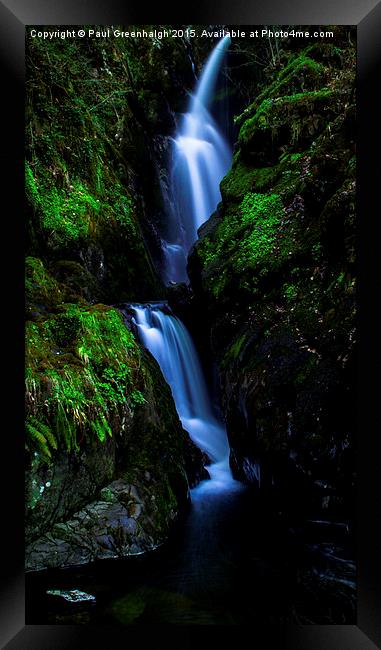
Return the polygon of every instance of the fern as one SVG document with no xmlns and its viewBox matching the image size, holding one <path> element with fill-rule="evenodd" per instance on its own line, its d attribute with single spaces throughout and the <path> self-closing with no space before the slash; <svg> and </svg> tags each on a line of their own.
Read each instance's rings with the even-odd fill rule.
<svg viewBox="0 0 381 650">
<path fill-rule="evenodd" d="M 104 417 L 101 417 L 96 420 L 91 422 L 90 425 L 92 429 L 97 436 L 100 441 L 103 443 L 107 436 L 112 437 L 112 431 L 108 423 Z"/>
<path fill-rule="evenodd" d="M 31 424 L 27 422 L 26 425 L 27 432 L 30 440 L 37 449 L 42 455 L 46 457 L 50 460 L 51 458 L 51 453 L 48 447 L 48 443 L 44 435 L 36 428 Z"/>
<path fill-rule="evenodd" d="M 34 417 L 29 418 L 29 423 L 42 434 L 48 444 L 53 450 L 57 450 L 57 442 L 49 426 L 39 421 Z"/>
<path fill-rule="evenodd" d="M 59 434 L 60 438 L 64 440 L 66 447 L 69 452 L 73 450 L 77 450 L 79 449 L 76 438 L 76 428 L 75 423 L 68 418 L 66 413 L 62 405 L 58 403 L 57 407 L 56 420 L 56 427 Z"/>
</svg>

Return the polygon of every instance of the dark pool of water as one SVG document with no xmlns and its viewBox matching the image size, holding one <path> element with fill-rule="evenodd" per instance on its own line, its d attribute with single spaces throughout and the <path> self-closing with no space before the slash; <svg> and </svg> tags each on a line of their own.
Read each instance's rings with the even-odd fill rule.
<svg viewBox="0 0 381 650">
<path fill-rule="evenodd" d="M 186 625 L 221 625 L 266 624 L 289 621 L 300 623 L 355 623 L 355 594 L 353 554 L 349 537 L 332 535 L 332 527 L 324 525 L 312 527 L 294 526 L 262 496 L 243 486 L 241 490 L 232 493 L 206 494 L 192 502 L 189 513 L 168 544 L 146 556 L 132 559 L 103 561 L 84 568 L 28 574 L 26 581 L 26 620 L 28 624 L 65 623 L 98 623 L 143 625 L 162 623 Z M 46 590 L 73 590 L 73 588 L 95 596 L 95 602 L 68 602 L 56 595 L 47 595 Z"/>
</svg>

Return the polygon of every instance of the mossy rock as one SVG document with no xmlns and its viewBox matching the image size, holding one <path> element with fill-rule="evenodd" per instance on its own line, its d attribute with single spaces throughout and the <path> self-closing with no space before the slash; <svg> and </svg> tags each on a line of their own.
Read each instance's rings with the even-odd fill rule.
<svg viewBox="0 0 381 650">
<path fill-rule="evenodd" d="M 63 305 L 61 312 L 27 326 L 27 493 L 26 497 L 28 538 L 32 539 L 45 532 L 57 521 L 66 521 L 74 511 L 98 497 L 103 500 L 102 488 L 112 479 L 121 479 L 137 486 L 143 497 L 146 532 L 155 543 L 165 540 L 174 521 L 187 504 L 189 487 L 204 478 L 202 471 L 203 457 L 190 441 L 179 420 L 170 389 L 164 380 L 158 365 L 149 353 L 140 349 L 132 334 L 125 326 L 120 312 L 105 305 L 96 305 L 81 309 L 72 305 Z M 62 364 L 59 360 L 64 355 L 67 361 Z M 66 350 L 73 352 L 57 354 Z"/>
<path fill-rule="evenodd" d="M 55 161 L 54 175 L 39 161 L 34 165 L 26 164 L 26 183 L 27 197 L 38 225 L 41 240 L 39 245 L 45 256 L 56 262 L 65 261 L 77 264 L 76 273 L 72 265 L 70 285 L 79 288 L 74 275 L 78 275 L 82 266 L 85 285 L 80 294 L 91 300 L 106 297 L 111 303 L 118 299 L 135 300 L 139 294 L 141 299 L 154 298 L 160 292 L 161 284 L 150 260 L 140 226 L 141 208 L 118 179 L 112 169 L 104 171 L 103 165 L 98 161 L 96 181 L 94 185 L 80 177 L 69 178 L 65 162 L 61 159 Z"/>
<path fill-rule="evenodd" d="M 271 166 L 259 167 L 254 166 L 246 161 L 239 155 L 236 156 L 231 169 L 222 181 L 220 186 L 222 198 L 226 203 L 231 202 L 241 202 L 244 196 L 249 192 L 258 193 L 268 193 L 275 192 L 283 196 L 285 199 L 297 192 L 301 183 L 303 176 L 303 168 L 305 164 L 307 153 L 291 153 L 283 152 L 279 157 L 276 163 Z"/>
<path fill-rule="evenodd" d="M 301 235 L 303 228 L 303 202 L 295 196 L 292 202 L 285 205 L 280 194 L 255 193 L 246 193 L 238 207 L 231 206 L 220 219 L 213 231 L 196 244 L 194 256 L 199 257 L 203 268 L 203 287 L 211 292 L 214 299 L 229 301 L 229 295 L 233 295 L 241 303 L 254 301 L 261 291 L 262 282 L 274 283 L 274 274 L 279 273 L 282 267 L 289 264 L 294 256 L 300 254 L 303 249 L 303 241 Z M 271 281 L 266 277 L 271 275 Z"/>
<path fill-rule="evenodd" d="M 73 298 L 81 297 L 88 302 L 98 302 L 102 297 L 102 288 L 99 282 L 94 275 L 89 272 L 84 266 L 79 263 L 72 260 L 59 260 L 53 265 L 52 272 L 57 280 L 71 290 Z"/>
<path fill-rule="evenodd" d="M 27 257 L 25 263 L 25 286 L 27 306 L 40 305 L 51 307 L 61 302 L 63 302 L 66 296 L 65 288 L 47 271 L 41 259 L 32 257 Z"/>
<path fill-rule="evenodd" d="M 139 388 L 141 381 L 139 348 L 132 334 L 124 324 L 122 316 L 117 310 L 102 305 L 90 307 L 80 307 L 74 304 L 62 305 L 61 311 L 36 322 L 28 322 L 26 329 L 26 365 L 28 414 L 41 421 L 41 427 L 50 426 L 53 437 L 60 448 L 78 449 L 81 439 L 96 437 L 102 441 L 113 434 L 110 423 L 113 414 L 120 417 L 124 408 L 133 409 L 143 398 Z M 28 438 L 27 444 L 31 451 L 42 451 L 36 438 Z"/>
<path fill-rule="evenodd" d="M 240 125 L 255 114 L 265 99 L 275 99 L 282 96 L 316 90 L 324 86 L 327 79 L 327 70 L 322 64 L 307 55 L 307 50 L 302 53 L 295 54 L 284 68 L 279 74 L 275 81 L 263 90 L 256 99 L 243 113 L 235 118 L 235 124 Z"/>
<path fill-rule="evenodd" d="M 278 171 L 275 167 L 254 168 L 238 158 L 233 164 L 231 169 L 221 182 L 221 194 L 224 201 L 242 201 L 243 196 L 249 192 L 260 192 L 270 187 L 277 177 Z"/>
<path fill-rule="evenodd" d="M 223 408 L 228 430 L 233 468 L 237 478 L 254 483 L 254 465 L 260 461 L 262 487 L 287 489 L 289 479 L 297 492 L 312 489 L 313 481 L 325 476 L 337 489 L 353 480 L 351 434 L 353 423 L 350 416 L 340 419 L 337 407 L 353 414 L 352 408 L 355 336 L 355 173 L 356 169 L 354 91 L 355 71 L 353 46 L 346 33 L 340 32 L 340 51 L 313 43 L 287 61 L 283 71 L 267 69 L 268 80 L 255 100 L 238 120 L 241 128 L 231 169 L 221 183 L 222 202 L 214 216 L 200 230 L 200 237 L 190 256 L 188 267 L 195 295 L 193 299 L 209 322 L 211 343 L 218 365 Z M 286 78 L 305 59 L 315 62 L 307 66 L 308 80 Z"/>
<path fill-rule="evenodd" d="M 291 145 L 291 152 L 300 152 L 306 149 L 317 135 L 325 129 L 327 122 L 339 115 L 345 103 L 345 99 L 340 92 L 327 88 L 316 91 L 306 92 L 274 99 L 266 99 L 262 102 L 254 116 L 245 121 L 241 128 L 239 135 L 239 143 L 244 157 L 252 163 L 270 164 L 277 160 L 282 152 L 281 147 L 285 145 Z"/>
</svg>

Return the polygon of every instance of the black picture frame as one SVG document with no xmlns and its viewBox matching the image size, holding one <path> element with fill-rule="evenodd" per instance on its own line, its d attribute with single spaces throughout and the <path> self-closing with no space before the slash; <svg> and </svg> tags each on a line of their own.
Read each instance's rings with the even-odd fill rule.
<svg viewBox="0 0 381 650">
<path fill-rule="evenodd" d="M 12 252 L 11 261 L 3 264 L 3 323 L 5 327 L 3 342 L 3 415 L 1 464 L 2 498 L 1 519 L 0 646 L 15 650 L 103 647 L 118 648 L 124 638 L 129 643 L 145 643 L 145 631 L 140 628 L 92 628 L 88 626 L 53 626 L 25 625 L 23 523 L 24 490 L 22 381 L 23 373 L 23 193 L 24 49 L 26 25 L 53 25 L 154 23 L 183 24 L 189 22 L 200 24 L 339 24 L 358 25 L 358 133 L 359 155 L 358 221 L 360 286 L 359 295 L 360 312 L 359 319 L 360 340 L 358 366 L 358 527 L 358 606 L 357 625 L 299 626 L 265 630 L 224 628 L 220 636 L 227 645 L 240 646 L 248 632 L 251 644 L 256 648 L 322 649 L 371 650 L 381 646 L 381 604 L 379 587 L 380 541 L 377 518 L 380 511 L 380 492 L 377 481 L 378 458 L 375 445 L 380 432 L 379 419 L 377 374 L 381 370 L 377 320 L 372 306 L 380 294 L 380 274 L 378 270 L 378 178 L 376 165 L 380 130 L 378 108 L 373 89 L 378 77 L 381 47 L 381 3 L 376 0 L 295 0 L 291 6 L 283 0 L 270 0 L 259 4 L 245 0 L 192 2 L 188 16 L 185 6 L 166 8 L 160 3 L 151 10 L 135 1 L 125 4 L 116 0 L 68 0 L 57 4 L 49 0 L 0 0 L 0 58 L 2 65 L 2 124 L 1 155 L 3 187 L 3 216 L 2 229 L 4 250 Z M 181 648 L 191 647 L 199 637 L 199 629 L 171 627 L 170 631 L 162 629 L 154 632 L 154 643 Z M 220 633 L 212 628 L 203 630 L 203 643 L 215 642 Z M 5 425 L 6 412 L 10 417 Z"/>
</svg>

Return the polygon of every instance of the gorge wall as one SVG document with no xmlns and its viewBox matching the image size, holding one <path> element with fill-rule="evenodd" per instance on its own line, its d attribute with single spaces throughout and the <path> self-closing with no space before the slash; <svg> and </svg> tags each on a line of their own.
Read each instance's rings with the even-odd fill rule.
<svg viewBox="0 0 381 650">
<path fill-rule="evenodd" d="M 180 110 L 188 88 L 195 81 L 185 41 L 127 43 L 111 40 L 74 42 L 62 41 L 43 42 L 31 39 L 27 55 L 26 140 L 27 245 L 26 278 L 26 460 L 26 517 L 27 569 L 71 565 L 105 557 L 125 556 L 153 548 L 166 539 L 172 523 L 186 506 L 188 490 L 203 474 L 202 456 L 182 428 L 170 392 L 154 359 L 141 348 L 125 324 L 121 313 L 110 305 L 126 301 L 147 300 L 166 296 L 158 271 L 161 261 L 159 229 L 164 219 L 162 192 L 167 172 L 166 150 L 168 138 L 174 127 L 174 112 Z"/>
<path fill-rule="evenodd" d="M 199 229 L 199 239 L 190 256 L 188 268 L 193 290 L 192 310 L 203 314 L 209 325 L 212 350 L 217 360 L 221 396 L 231 447 L 231 461 L 236 477 L 265 489 L 272 489 L 286 508 L 311 513 L 349 515 L 353 510 L 354 464 L 353 441 L 356 412 L 355 385 L 356 274 L 355 257 L 355 93 L 356 59 L 355 42 L 344 28 L 335 28 L 335 43 L 309 43 L 284 49 L 276 64 L 268 67 L 255 100 L 235 119 L 239 130 L 232 168 L 221 184 L 222 200 L 215 214 Z"/>
</svg>

